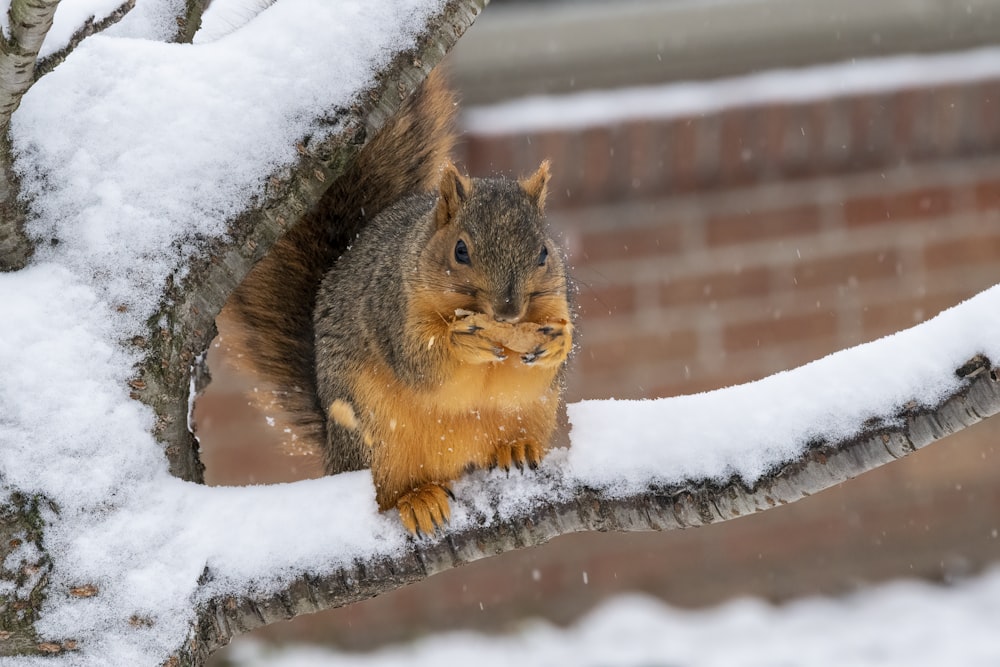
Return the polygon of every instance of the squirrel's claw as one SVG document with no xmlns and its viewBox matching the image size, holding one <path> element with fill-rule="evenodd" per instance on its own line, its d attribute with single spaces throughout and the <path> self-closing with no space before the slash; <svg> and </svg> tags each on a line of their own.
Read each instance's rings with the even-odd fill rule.
<svg viewBox="0 0 1000 667">
<path fill-rule="evenodd" d="M 507 360 L 507 351 L 501 344 L 487 336 L 488 330 L 482 325 L 459 320 L 451 324 L 451 339 L 458 357 L 468 363 L 488 363 L 501 362 Z"/>
<path fill-rule="evenodd" d="M 521 356 L 522 362 L 526 365 L 530 365 L 534 363 L 537 359 L 545 354 L 545 350 L 540 346 L 532 351 Z"/>
<path fill-rule="evenodd" d="M 510 468 L 515 467 L 523 473 L 526 465 L 533 471 L 537 468 L 544 454 L 544 448 L 533 440 L 524 439 L 511 442 L 497 444 L 488 468 L 493 469 L 499 467 L 506 471 L 509 477 Z"/>
<path fill-rule="evenodd" d="M 410 532 L 416 535 L 433 535 L 438 528 L 442 528 L 450 521 L 450 510 L 448 496 L 454 498 L 447 486 L 432 482 L 428 482 L 405 493 L 396 502 L 402 523 Z"/>
</svg>

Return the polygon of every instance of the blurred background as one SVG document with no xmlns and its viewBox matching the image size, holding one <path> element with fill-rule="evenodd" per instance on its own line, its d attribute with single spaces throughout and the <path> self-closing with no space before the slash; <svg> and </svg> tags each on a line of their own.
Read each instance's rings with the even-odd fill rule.
<svg viewBox="0 0 1000 667">
<path fill-rule="evenodd" d="M 568 399 L 662 397 L 703 391 L 753 380 L 916 324 L 1000 281 L 1000 0 L 688 0 L 592 2 L 494 0 L 446 61 L 462 103 L 463 142 L 456 158 L 472 175 L 527 175 L 546 157 L 554 164 L 548 216 L 564 242 L 579 288 L 581 344 L 573 363 Z M 562 537 L 541 548 L 504 554 L 359 604 L 268 627 L 256 636 L 267 641 L 320 641 L 348 649 L 365 649 L 445 629 L 513 630 L 529 616 L 567 624 L 614 595 L 645 591 L 675 606 L 695 608 L 750 594 L 777 602 L 820 593 L 843 593 L 902 576 L 949 581 L 975 574 L 1000 558 L 999 421 L 993 420 L 873 473 L 797 503 L 726 524 L 661 534 L 583 534 Z M 281 455 L 276 438 L 243 397 L 247 387 L 215 350 L 211 361 L 215 380 L 196 408 L 208 479 L 215 484 L 269 483 L 319 475 L 315 462 Z"/>
</svg>

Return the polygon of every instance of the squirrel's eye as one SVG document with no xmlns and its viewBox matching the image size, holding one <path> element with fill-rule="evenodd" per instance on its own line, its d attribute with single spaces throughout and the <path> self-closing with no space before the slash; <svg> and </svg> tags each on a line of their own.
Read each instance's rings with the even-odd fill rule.
<svg viewBox="0 0 1000 667">
<path fill-rule="evenodd" d="M 546 262 L 548 255 L 548 251 L 546 246 L 544 246 L 540 252 L 538 260 L 538 265 L 543 266 Z"/>
<path fill-rule="evenodd" d="M 463 239 L 459 239 L 456 244 L 454 252 L 455 259 L 459 264 L 471 265 L 471 260 L 467 246 Z"/>
</svg>

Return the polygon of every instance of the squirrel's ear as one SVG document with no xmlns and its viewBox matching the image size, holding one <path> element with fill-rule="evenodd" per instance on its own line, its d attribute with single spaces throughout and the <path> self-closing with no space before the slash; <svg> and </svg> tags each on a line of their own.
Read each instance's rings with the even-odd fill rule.
<svg viewBox="0 0 1000 667">
<path fill-rule="evenodd" d="M 460 206 L 467 198 L 471 190 L 471 180 L 461 175 L 453 164 L 449 161 L 444 166 L 439 187 L 439 195 L 435 215 L 438 228 L 445 226 L 453 220 Z"/>
<path fill-rule="evenodd" d="M 550 164 L 548 160 L 544 160 L 540 165 L 536 172 L 530 177 L 519 181 L 521 187 L 535 203 L 539 210 L 543 212 L 547 191 L 547 186 L 550 179 L 550 173 L 549 168 Z"/>
</svg>

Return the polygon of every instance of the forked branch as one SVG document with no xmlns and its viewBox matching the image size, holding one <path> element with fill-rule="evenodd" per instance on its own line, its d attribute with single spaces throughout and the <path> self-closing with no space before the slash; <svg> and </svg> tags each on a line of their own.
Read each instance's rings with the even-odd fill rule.
<svg viewBox="0 0 1000 667">
<path fill-rule="evenodd" d="M 36 81 L 66 59 L 69 54 L 76 49 L 82 41 L 88 37 L 101 32 L 118 22 L 134 8 L 135 0 L 124 0 L 121 5 L 101 19 L 89 18 L 74 33 L 66 45 L 60 49 L 38 60 L 35 66 L 34 79 Z"/>
</svg>

